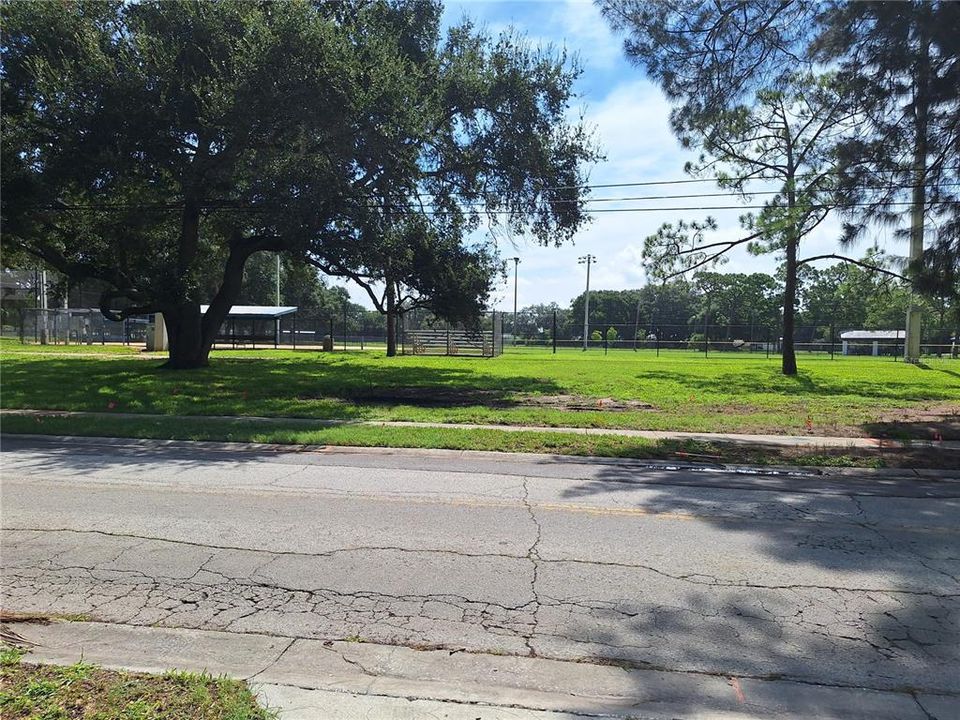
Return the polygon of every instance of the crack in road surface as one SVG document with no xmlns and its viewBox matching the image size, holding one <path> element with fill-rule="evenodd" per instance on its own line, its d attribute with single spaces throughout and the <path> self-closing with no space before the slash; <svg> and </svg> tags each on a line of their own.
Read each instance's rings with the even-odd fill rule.
<svg viewBox="0 0 960 720">
<path fill-rule="evenodd" d="M 522 485 L 523 493 L 523 503 L 535 528 L 535 537 L 527 552 L 526 557 L 530 562 L 532 566 L 530 587 L 534 602 L 533 615 L 533 620 L 528 637 L 525 640 L 525 644 L 531 657 L 537 656 L 533 644 L 534 638 L 538 628 L 538 615 L 541 605 L 541 600 L 537 586 L 540 558 L 538 549 L 542 536 L 542 528 L 537 518 L 529 499 L 528 479 L 524 476 Z"/>
<path fill-rule="evenodd" d="M 268 469 L 261 484 L 256 466 L 238 483 L 227 468 L 195 463 L 170 480 L 162 459 L 137 458 L 151 477 L 139 483 L 99 482 L 103 472 L 86 458 L 77 474 L 51 481 L 5 481 L 3 491 L 8 526 L 3 532 L 4 607 L 31 612 L 81 613 L 107 622 L 265 634 L 289 640 L 257 677 L 285 657 L 297 639 L 353 639 L 386 644 L 590 662 L 743 678 L 782 677 L 805 683 L 960 694 L 960 561 L 952 498 L 922 499 L 902 483 L 877 487 L 884 500 L 857 498 L 837 481 L 826 492 L 799 494 L 784 486 L 731 487 L 726 478 L 710 489 L 687 485 L 679 473 L 674 484 L 630 481 L 613 465 L 575 478 L 543 480 L 531 463 L 524 474 L 477 470 L 477 487 L 458 485 L 468 474 L 443 478 L 440 460 L 431 472 L 414 475 L 416 469 L 369 478 L 331 466 Z M 334 647 L 347 665 L 369 672 L 351 653 Z M 70 468 L 71 457 L 49 458 L 55 464 Z M 36 468 L 50 472 L 41 455 Z"/>
<path fill-rule="evenodd" d="M 74 531 L 29 529 L 19 538 L 14 530 L 6 535 L 4 584 L 8 603 L 22 610 L 80 612 L 111 622 L 288 635 L 309 638 L 343 638 L 352 635 L 378 642 L 415 646 L 470 647 L 475 650 L 566 659 L 620 660 L 697 671 L 718 669 L 693 657 L 674 663 L 662 651 L 696 641 L 701 633 L 714 634 L 724 643 L 752 645 L 763 637 L 781 661 L 791 655 L 815 665 L 819 653 L 849 652 L 859 656 L 874 686 L 898 688 L 897 672 L 914 666 L 914 685 L 924 685 L 925 663 L 957 664 L 954 620 L 960 613 L 959 595 L 914 592 L 896 589 L 744 584 L 725 582 L 698 573 L 693 579 L 640 565 L 542 558 L 542 528 L 532 507 L 528 514 L 536 533 L 524 555 L 443 552 L 470 562 L 490 557 L 529 564 L 528 598 L 509 603 L 456 592 L 406 593 L 326 586 L 323 572 L 308 583 L 283 584 L 273 564 L 291 554 L 238 548 L 224 551 L 197 543 L 194 565 L 174 576 L 144 565 L 143 558 L 162 558 L 166 541 L 87 531 L 82 534 L 99 534 L 107 543 L 98 562 L 78 563 L 68 556 L 78 551 L 74 542 L 50 552 L 49 541 Z M 629 580 L 641 589 L 660 579 L 705 587 L 718 595 L 703 596 L 693 602 L 661 596 L 645 598 L 643 590 L 627 591 L 618 599 L 569 597 L 541 588 L 543 568 L 571 565 L 652 574 Z M 904 599 L 922 597 L 927 617 L 920 626 Z M 362 553 L 433 554 L 432 550 L 380 548 L 352 551 Z M 330 559 L 347 551 L 295 554 L 294 559 Z M 758 674 L 748 665 L 736 667 L 737 675 Z M 30 546 L 39 543 L 46 554 L 31 557 Z M 797 670 L 790 677 L 815 680 Z"/>
<path fill-rule="evenodd" d="M 443 548 L 413 548 L 391 545 L 359 545 L 314 552 L 270 549 L 218 544 L 128 533 L 60 527 L 53 528 L 21 527 L 2 528 L 3 532 L 58 533 L 74 533 L 84 535 L 97 535 L 110 538 L 131 539 L 214 550 L 232 551 L 272 556 L 250 572 L 251 578 L 278 557 L 327 558 L 342 554 L 371 552 L 448 555 L 466 558 L 498 558 L 514 560 L 530 560 L 533 568 L 532 595 L 537 600 L 536 579 L 540 564 L 577 564 L 590 566 L 645 570 L 672 580 L 711 587 L 750 588 L 773 590 L 794 590 L 798 589 L 847 591 L 866 593 L 888 593 L 939 598 L 960 598 L 960 586 L 955 594 L 890 587 L 876 587 L 818 584 L 789 583 L 781 584 L 726 580 L 703 572 L 685 573 L 670 573 L 658 567 L 646 564 L 570 557 L 542 558 L 537 551 L 541 539 L 542 529 L 535 515 L 534 506 L 527 504 L 526 508 L 536 529 L 535 541 L 525 554 L 490 552 L 473 552 Z M 960 584 L 960 577 L 929 566 L 921 555 L 912 552 L 920 564 L 932 572 L 938 573 Z M 123 549 L 111 562 L 116 562 L 122 555 L 139 547 L 141 543 Z M 52 561 L 72 550 L 68 547 L 48 559 Z M 216 556 L 212 555 L 197 570 L 192 579 Z M 897 548 L 885 537 L 883 541 L 892 548 Z"/>
</svg>

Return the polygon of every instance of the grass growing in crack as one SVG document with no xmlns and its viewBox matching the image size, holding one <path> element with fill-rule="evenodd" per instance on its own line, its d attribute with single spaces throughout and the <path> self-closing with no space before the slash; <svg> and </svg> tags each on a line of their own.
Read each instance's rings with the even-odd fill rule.
<svg viewBox="0 0 960 720">
<path fill-rule="evenodd" d="M 23 650 L 4 645 L 0 651 L 0 715 L 6 720 L 42 719 L 47 720 L 151 720 L 159 718 L 166 720 L 271 720 L 276 714 L 259 706 L 244 682 L 227 678 L 183 672 L 170 672 L 160 675 L 106 670 L 82 662 L 70 666 L 36 665 L 22 662 Z"/>
</svg>

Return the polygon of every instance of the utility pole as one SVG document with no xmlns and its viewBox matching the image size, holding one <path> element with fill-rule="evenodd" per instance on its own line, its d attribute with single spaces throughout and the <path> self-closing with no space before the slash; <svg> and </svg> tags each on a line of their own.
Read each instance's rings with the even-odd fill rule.
<svg viewBox="0 0 960 720">
<path fill-rule="evenodd" d="M 48 344 L 49 340 L 48 307 L 47 282 L 47 271 L 43 267 L 40 272 L 39 297 L 39 302 L 41 311 L 40 314 L 42 321 L 40 336 L 40 342 L 44 345 Z"/>
<path fill-rule="evenodd" d="M 635 322 L 634 339 L 633 348 L 635 352 L 637 351 L 639 328 L 639 321 L 641 305 L 641 297 L 638 292 L 638 299 L 636 309 Z"/>
<path fill-rule="evenodd" d="M 518 266 L 520 261 L 520 257 L 514 257 L 510 259 L 513 260 L 515 264 L 514 293 L 513 329 L 513 344 L 517 345 L 517 330 L 518 308 Z"/>
<path fill-rule="evenodd" d="M 913 148 L 912 177 L 913 185 L 911 198 L 909 263 L 918 263 L 922 260 L 923 252 L 925 221 L 925 206 L 927 198 L 928 127 L 930 104 L 930 46 L 922 21 L 920 27 L 920 45 L 923 55 L 916 67 L 913 91 L 913 111 L 915 139 Z M 922 316 L 916 285 L 914 281 L 905 322 L 904 361 L 915 364 L 920 362 L 920 348 Z"/>
<path fill-rule="evenodd" d="M 281 261 L 280 254 L 279 251 L 276 255 L 276 304 L 279 308 L 281 304 Z"/>
<path fill-rule="evenodd" d="M 578 258 L 578 264 L 585 264 L 587 269 L 586 278 L 586 286 L 584 310 L 583 343 L 583 349 L 585 352 L 588 348 L 589 333 L 588 335 L 589 325 L 589 303 L 590 281 L 590 265 L 596 263 L 596 257 L 589 253 Z"/>
</svg>

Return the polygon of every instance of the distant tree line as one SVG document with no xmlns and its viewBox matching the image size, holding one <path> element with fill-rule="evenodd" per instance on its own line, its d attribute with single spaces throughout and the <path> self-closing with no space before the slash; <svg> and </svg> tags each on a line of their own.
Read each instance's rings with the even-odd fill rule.
<svg viewBox="0 0 960 720">
<path fill-rule="evenodd" d="M 710 338 L 718 341 L 779 339 L 782 326 L 781 302 L 784 282 L 782 270 L 778 274 L 697 272 L 690 280 L 680 278 L 629 290 L 597 290 L 590 293 L 590 339 L 594 342 L 633 342 L 635 334 L 640 341 L 656 333 L 662 341 L 676 342 L 702 339 L 706 324 Z M 903 329 L 905 313 L 912 299 L 909 287 L 883 274 L 850 264 L 839 264 L 825 268 L 803 267 L 798 274 L 796 337 L 802 342 L 829 341 L 832 332 L 854 329 Z M 556 312 L 556 336 L 562 340 L 580 340 L 583 332 L 584 294 L 579 294 L 566 308 L 556 303 L 530 305 L 517 311 L 516 336 L 519 341 L 551 342 Z M 925 300 L 925 341 L 946 344 L 960 331 L 955 321 L 956 311 L 947 298 Z M 869 253 L 866 261 L 882 264 L 885 258 L 878 252 Z"/>
</svg>

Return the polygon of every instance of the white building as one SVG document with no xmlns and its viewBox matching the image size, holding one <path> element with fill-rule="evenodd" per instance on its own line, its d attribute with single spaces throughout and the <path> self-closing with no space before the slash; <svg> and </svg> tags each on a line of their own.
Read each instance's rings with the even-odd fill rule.
<svg viewBox="0 0 960 720">
<path fill-rule="evenodd" d="M 869 354 L 873 356 L 879 356 L 881 347 L 901 347 L 905 337 L 905 330 L 853 330 L 840 333 L 842 344 L 842 355 Z"/>
</svg>

